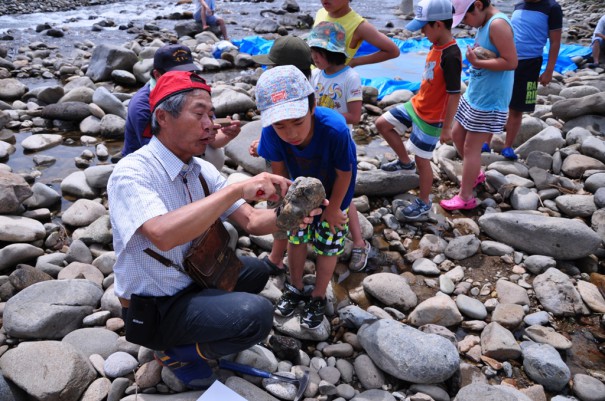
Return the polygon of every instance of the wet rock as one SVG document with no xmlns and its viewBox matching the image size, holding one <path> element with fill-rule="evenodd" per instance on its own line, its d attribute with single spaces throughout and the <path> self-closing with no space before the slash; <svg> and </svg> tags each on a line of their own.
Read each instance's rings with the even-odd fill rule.
<svg viewBox="0 0 605 401">
<path fill-rule="evenodd" d="M 101 119 L 100 124 L 100 136 L 105 138 L 118 139 L 123 139 L 126 121 L 124 119 L 116 115 L 111 114 L 107 114 Z"/>
<path fill-rule="evenodd" d="M 498 295 L 498 301 L 501 303 L 506 304 L 531 305 L 529 297 L 526 290 L 520 286 L 507 280 L 501 279 L 496 282 L 496 291 Z M 555 261 L 549 258 L 550 260 Z"/>
<path fill-rule="evenodd" d="M 0 213 L 5 214 L 9 214 L 17 212 L 20 208 L 21 203 L 32 195 L 32 191 L 29 185 L 22 176 L 8 172 L 0 171 Z"/>
<path fill-rule="evenodd" d="M 486 234 L 495 239 L 509 245 L 518 250 L 522 250 L 532 254 L 539 254 L 553 257 L 559 259 L 577 259 L 594 253 L 599 245 L 600 239 L 596 233 L 580 221 L 561 218 L 547 217 L 531 214 L 508 212 L 485 214 L 479 218 L 479 225 Z M 568 238 L 578 239 L 572 243 Z"/>
<path fill-rule="evenodd" d="M 95 373 L 85 357 L 78 353 L 71 345 L 55 341 L 38 341 L 36 342 L 25 342 L 5 353 L 0 359 L 0 368 L 5 376 L 19 387 L 26 390 L 28 394 L 37 399 L 58 400 L 78 400 L 80 396 L 95 377 Z"/>
<path fill-rule="evenodd" d="M 122 70 L 131 71 L 134 64 L 138 61 L 137 56 L 133 51 L 120 46 L 102 44 L 98 44 L 94 49 L 86 75 L 88 77 L 95 82 L 109 80 L 111 77 L 111 72 L 114 70 Z"/>
<path fill-rule="evenodd" d="M 86 180 L 86 176 L 84 172 L 80 171 L 76 171 L 63 179 L 60 186 L 62 193 L 74 196 L 78 198 L 94 198 L 97 196 L 97 192 L 94 188 L 90 187 Z"/>
<path fill-rule="evenodd" d="M 481 346 L 482 354 L 500 361 L 505 361 L 509 359 L 517 359 L 521 354 L 521 349 L 517 343 L 512 333 L 498 323 L 492 322 L 487 325 L 481 334 Z"/>
<path fill-rule="evenodd" d="M 472 383 L 463 387 L 462 387 L 454 399 L 454 401 L 475 401 L 479 400 L 486 401 L 532 401 L 531 399 L 519 391 L 511 387 L 502 385 L 493 386 L 485 383 Z"/>
<path fill-rule="evenodd" d="M 586 96 L 579 99 L 571 99 L 559 101 L 553 104 L 552 112 L 556 118 L 566 121 L 570 120 L 576 117 L 592 114 L 601 115 L 601 116 L 605 115 L 605 93 L 598 93 Z"/>
<path fill-rule="evenodd" d="M 554 127 L 548 127 L 524 143 L 515 150 L 520 157 L 525 159 L 532 151 L 540 151 L 552 155 L 557 148 L 561 148 L 565 143 L 560 130 Z"/>
<path fill-rule="evenodd" d="M 17 338 L 40 339 L 59 339 L 81 326 L 83 317 L 91 313 L 98 303 L 102 295 L 101 288 L 86 280 L 57 280 L 40 282 L 24 289 L 9 300 L 6 304 L 4 315 L 4 328 L 9 335 Z"/>
<path fill-rule="evenodd" d="M 555 200 L 557 207 L 561 212 L 570 217 L 590 217 L 596 210 L 596 206 L 594 202 L 594 197 L 591 195 L 563 195 L 556 198 Z"/>
<path fill-rule="evenodd" d="M 62 135 L 54 134 L 35 134 L 37 135 L 32 135 L 24 139 L 21 144 L 24 149 L 28 151 L 35 152 L 47 149 L 58 145 L 62 143 L 63 139 Z"/>
<path fill-rule="evenodd" d="M 104 87 L 100 87 L 95 90 L 93 94 L 92 101 L 102 109 L 105 113 L 117 115 L 118 116 L 125 120 L 127 115 L 126 108 L 118 98 L 116 97 Z"/>
<path fill-rule="evenodd" d="M 9 78 L 5 79 L 0 79 L 0 100 L 9 101 L 17 100 L 21 98 L 28 90 L 27 86 L 18 80 L 13 78 Z"/>
<path fill-rule="evenodd" d="M 87 357 L 89 357 L 94 354 L 99 354 L 104 358 L 108 358 L 112 354 L 117 351 L 117 344 L 118 334 L 103 328 L 83 328 L 81 329 L 75 330 L 65 336 L 62 340 L 63 343 L 71 344 L 74 348 Z"/>
<path fill-rule="evenodd" d="M 432 334 L 426 334 L 409 326 L 397 322 L 393 320 L 381 320 L 364 326 L 359 330 L 358 335 L 361 344 L 376 365 L 386 372 L 400 379 L 415 383 L 425 384 L 430 383 L 439 383 L 449 378 L 458 370 L 460 361 L 456 347 L 448 340 L 440 336 Z"/>
<path fill-rule="evenodd" d="M 44 107 L 41 112 L 41 116 L 48 119 L 54 119 L 79 122 L 90 115 L 90 111 L 87 103 L 76 101 L 67 101 L 61 103 L 51 104 Z"/>
<path fill-rule="evenodd" d="M 570 371 L 566 364 L 564 363 L 556 349 L 547 344 L 524 342 L 521 344 L 523 355 L 523 366 L 528 376 L 536 382 L 544 386 L 545 390 L 556 391 L 561 391 L 567 384 L 571 376 Z"/>
<path fill-rule="evenodd" d="M 377 273 L 366 277 L 363 281 L 363 287 L 366 292 L 380 301 L 387 306 L 391 306 L 403 311 L 413 308 L 417 305 L 417 297 L 410 287 L 405 277 L 388 273 Z"/>
<path fill-rule="evenodd" d="M 37 181 L 31 188 L 33 195 L 25 200 L 23 204 L 29 208 L 32 209 L 42 208 L 55 206 L 61 197 L 55 190 L 48 186 Z"/>
<path fill-rule="evenodd" d="M 449 327 L 460 323 L 463 319 L 454 301 L 448 296 L 438 294 L 422 302 L 411 312 L 408 319 L 409 323 L 417 327 L 427 324 L 434 324 Z"/>
<path fill-rule="evenodd" d="M 46 234 L 44 227 L 39 221 L 25 217 L 19 216 L 4 216 L 0 215 L 0 241 L 3 241 L 11 243 L 16 242 L 32 242 L 39 239 L 43 239 Z"/>
<path fill-rule="evenodd" d="M 591 310 L 597 313 L 605 313 L 605 300 L 599 291 L 598 287 L 592 283 L 581 280 L 577 282 L 577 288 L 582 298 L 582 299 Z"/>
<path fill-rule="evenodd" d="M 573 385 L 572 389 L 574 394 L 583 401 L 605 401 L 605 385 L 597 379 L 585 374 L 575 374 L 573 377 Z"/>
<path fill-rule="evenodd" d="M 584 304 L 580 295 L 574 286 L 570 277 L 556 268 L 549 268 L 545 273 L 541 274 L 534 279 L 533 285 L 536 296 L 545 310 L 552 313 L 556 316 L 573 316 L 577 314 L 588 314 L 589 312 Z"/>
<path fill-rule="evenodd" d="M 487 315 L 487 311 L 483 303 L 476 299 L 467 296 L 463 294 L 456 296 L 456 304 L 461 313 L 468 317 L 472 319 L 479 319 L 483 320 Z"/>
<path fill-rule="evenodd" d="M 462 260 L 467 258 L 477 253 L 481 244 L 481 242 L 475 235 L 471 234 L 472 235 L 466 235 L 454 238 L 449 242 L 447 247 L 444 252 L 447 257 L 454 260 Z"/>
<path fill-rule="evenodd" d="M 539 343 L 551 345 L 553 347 L 559 350 L 566 350 L 571 349 L 572 345 L 571 341 L 564 336 L 556 332 L 553 328 L 549 327 L 545 327 L 537 325 L 533 325 L 525 328 L 525 334 L 532 340 Z"/>
</svg>

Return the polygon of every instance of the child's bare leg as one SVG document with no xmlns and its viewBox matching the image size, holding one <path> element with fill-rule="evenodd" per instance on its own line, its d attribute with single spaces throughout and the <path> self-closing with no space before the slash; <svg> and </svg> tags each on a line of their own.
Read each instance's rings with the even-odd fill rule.
<svg viewBox="0 0 605 401">
<path fill-rule="evenodd" d="M 418 172 L 419 176 L 420 186 L 419 198 L 428 205 L 429 203 L 429 198 L 431 191 L 432 187 L 433 177 L 432 169 L 430 164 L 430 160 L 417 156 L 415 158 Z"/>
<path fill-rule="evenodd" d="M 362 236 L 360 224 L 358 215 L 356 207 L 352 201 L 349 206 L 348 214 L 349 220 L 348 224 L 352 239 L 354 247 L 365 247 L 365 241 Z"/>
<path fill-rule="evenodd" d="M 505 141 L 504 148 L 512 147 L 517 135 L 520 130 L 522 120 L 523 112 L 511 109 L 510 108 L 506 125 L 506 136 Z M 491 135 L 489 137 L 491 140 Z"/>
<path fill-rule="evenodd" d="M 294 244 L 288 243 L 288 266 L 290 274 L 290 281 L 293 286 L 299 290 L 303 290 L 303 279 L 304 267 L 307 255 L 307 243 L 298 244 Z"/>
<path fill-rule="evenodd" d="M 226 25 L 223 19 L 222 18 L 218 18 L 217 21 L 219 26 L 224 40 L 229 40 L 227 33 Z"/>
<path fill-rule="evenodd" d="M 410 164 L 411 160 L 400 136 L 395 130 L 393 125 L 388 122 L 381 116 L 376 121 L 376 126 L 379 132 L 383 137 L 396 154 L 401 162 L 405 164 Z"/>
<path fill-rule="evenodd" d="M 464 200 L 469 200 L 473 195 L 473 186 L 476 179 L 479 174 L 481 166 L 481 149 L 482 145 L 490 135 L 489 133 L 470 133 L 466 135 L 466 139 L 464 145 L 464 156 L 462 180 L 459 196 Z"/>
<path fill-rule="evenodd" d="M 466 129 L 458 122 L 456 121 L 454 124 L 452 131 L 452 139 L 455 147 L 462 160 L 464 158 L 464 152 L 465 140 L 467 133 Z"/>
<path fill-rule="evenodd" d="M 327 287 L 331 280 L 336 266 L 337 260 L 337 255 L 331 256 L 318 255 L 316 262 L 316 275 L 315 286 L 311 294 L 312 298 L 325 298 L 326 294 Z"/>
<path fill-rule="evenodd" d="M 269 261 L 280 268 L 284 268 L 283 260 L 284 254 L 287 248 L 288 243 L 288 239 L 274 239 L 273 245 L 270 253 L 268 256 Z"/>
</svg>

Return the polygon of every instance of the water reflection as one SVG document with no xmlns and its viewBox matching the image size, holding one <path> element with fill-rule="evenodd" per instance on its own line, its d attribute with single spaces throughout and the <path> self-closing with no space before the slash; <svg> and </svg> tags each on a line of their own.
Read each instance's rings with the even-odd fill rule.
<svg viewBox="0 0 605 401">
<path fill-rule="evenodd" d="M 54 147 L 37 152 L 25 151 L 21 145 L 22 141 L 32 135 L 30 131 L 20 132 L 15 134 L 16 143 L 15 145 L 16 151 L 9 156 L 8 160 L 4 162 L 12 168 L 14 173 L 19 173 L 28 174 L 34 173 L 41 175 L 35 180 L 49 186 L 59 193 L 61 193 L 60 186 L 62 179 L 72 173 L 81 170 L 76 166 L 74 158 L 80 156 L 84 150 L 89 150 L 95 152 L 95 145 L 84 145 L 80 140 L 81 133 L 72 132 L 63 134 L 64 139 L 62 144 Z M 108 149 L 111 155 L 121 150 L 122 146 L 122 142 L 118 141 L 104 141 L 100 138 L 98 143 L 103 143 Z M 54 164 L 46 165 L 36 165 L 33 158 L 38 155 L 49 156 L 55 158 Z M 100 161 L 96 157 L 92 160 L 91 165 L 106 164 L 111 161 Z M 69 203 L 74 200 L 64 198 L 62 208 L 65 211 L 65 203 Z"/>
</svg>

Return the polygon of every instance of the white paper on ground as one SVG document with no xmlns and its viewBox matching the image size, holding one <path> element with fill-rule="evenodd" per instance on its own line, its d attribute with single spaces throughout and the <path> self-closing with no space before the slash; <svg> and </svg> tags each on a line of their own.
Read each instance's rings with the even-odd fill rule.
<svg viewBox="0 0 605 401">
<path fill-rule="evenodd" d="M 237 393 L 232 390 L 219 381 L 217 379 L 204 393 L 197 401 L 248 401 Z"/>
</svg>

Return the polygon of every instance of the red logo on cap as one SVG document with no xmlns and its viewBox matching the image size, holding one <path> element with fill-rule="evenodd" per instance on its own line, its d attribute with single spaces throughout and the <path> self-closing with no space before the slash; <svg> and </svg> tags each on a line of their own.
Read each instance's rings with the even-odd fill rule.
<svg viewBox="0 0 605 401">
<path fill-rule="evenodd" d="M 283 100 L 286 100 L 287 96 L 286 94 L 286 90 L 284 90 L 271 94 L 271 99 L 273 103 L 276 103 Z"/>
</svg>

